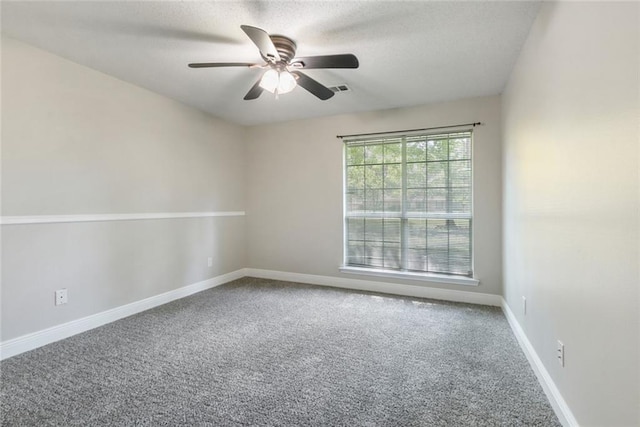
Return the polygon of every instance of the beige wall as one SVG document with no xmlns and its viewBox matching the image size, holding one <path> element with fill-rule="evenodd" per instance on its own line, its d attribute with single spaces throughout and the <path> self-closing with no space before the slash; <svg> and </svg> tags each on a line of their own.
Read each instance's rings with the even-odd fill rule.
<svg viewBox="0 0 640 427">
<path fill-rule="evenodd" d="M 233 211 L 244 211 L 244 152 L 243 129 L 158 95 L 8 38 L 2 37 L 2 212 L 3 216 Z M 2 226 L 2 341 L 164 292 L 245 267 L 244 217 L 206 218 Z M 68 288 L 69 304 L 55 308 L 53 301 L 54 289 Z M 212 268 L 206 265 L 209 256 L 214 258 Z"/>
<path fill-rule="evenodd" d="M 515 68 L 503 98 L 504 190 L 504 272 L 506 300 L 580 424 L 586 426 L 640 426 L 639 325 L 639 117 L 639 3 L 585 3 L 561 2 L 544 4 Z M 563 369 L 556 360 L 556 340 L 565 344 L 566 364 Z M 528 300 L 526 317 L 521 303 L 522 295 Z"/>
<path fill-rule="evenodd" d="M 396 130 L 481 121 L 485 124 L 474 130 L 474 225 L 475 274 L 482 281 L 478 287 L 412 281 L 392 280 L 396 282 L 494 294 L 501 294 L 501 185 L 500 98 L 496 96 L 471 99 L 435 105 L 339 116 L 252 127 L 247 130 L 248 155 L 247 198 L 247 224 L 249 267 L 254 268 L 329 276 L 358 277 L 339 273 L 338 269 L 342 262 L 343 245 L 342 226 L 342 170 L 343 144 L 335 134 L 344 134 Z M 368 280 L 376 280 L 369 276 L 359 276 Z"/>
<path fill-rule="evenodd" d="M 168 99 L 4 36 L 2 40 L 2 216 L 231 211 L 248 210 L 248 224 L 243 217 L 125 221 L 2 226 L 2 341 L 133 302 L 244 267 L 336 276 L 342 259 L 342 145 L 335 133 L 365 132 L 463 122 L 483 121 L 475 134 L 475 270 L 482 283 L 478 288 L 428 283 L 424 285 L 500 294 L 500 97 L 481 98 L 445 104 L 288 123 L 245 129 L 216 119 Z M 58 307 L 53 306 L 53 291 L 68 288 L 69 304 Z M 206 264 L 209 255 L 215 259 L 210 269 Z M 245 188 L 251 204 L 245 207 Z"/>
</svg>

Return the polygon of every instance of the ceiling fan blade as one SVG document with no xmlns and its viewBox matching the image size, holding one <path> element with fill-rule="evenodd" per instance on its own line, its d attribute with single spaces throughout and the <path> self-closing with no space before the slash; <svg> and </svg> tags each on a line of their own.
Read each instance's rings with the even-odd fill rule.
<svg viewBox="0 0 640 427">
<path fill-rule="evenodd" d="M 258 48 L 263 56 L 267 58 L 273 58 L 277 62 L 281 59 L 279 54 L 272 40 L 267 32 L 259 28 L 245 25 L 241 25 L 241 28 L 253 42 Z"/>
<path fill-rule="evenodd" d="M 264 89 L 260 86 L 261 81 L 262 77 L 261 77 L 252 87 L 248 92 L 243 99 L 246 100 L 251 100 L 256 99 L 260 96 Z"/>
<path fill-rule="evenodd" d="M 191 63 L 187 65 L 191 68 L 199 68 L 220 67 L 249 67 L 258 66 L 261 64 L 247 63 Z"/>
<path fill-rule="evenodd" d="M 330 89 L 303 73 L 298 71 L 293 71 L 290 73 L 298 77 L 297 84 L 299 85 L 317 97 L 322 100 L 326 100 L 334 96 L 334 92 Z"/>
<path fill-rule="evenodd" d="M 297 58 L 293 59 L 291 65 L 294 67 L 301 63 L 301 68 L 306 69 L 335 68 L 359 68 L 359 62 L 356 56 L 352 54 L 340 54 L 338 55 L 314 56 Z"/>
</svg>

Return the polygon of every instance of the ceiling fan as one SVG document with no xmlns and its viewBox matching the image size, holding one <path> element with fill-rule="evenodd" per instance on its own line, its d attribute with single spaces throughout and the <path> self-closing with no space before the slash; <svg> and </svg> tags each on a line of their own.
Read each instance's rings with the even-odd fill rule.
<svg viewBox="0 0 640 427">
<path fill-rule="evenodd" d="M 268 69 L 245 95 L 244 100 L 257 99 L 265 89 L 277 95 L 290 92 L 298 85 L 302 87 L 320 99 L 325 101 L 334 95 L 333 91 L 300 71 L 306 69 L 358 68 L 359 62 L 354 54 L 346 54 L 304 57 L 295 58 L 296 43 L 288 37 L 277 35 L 270 35 L 262 29 L 242 24 L 241 28 L 258 48 L 265 63 L 191 63 L 187 65 L 191 68 L 227 67 L 243 67 Z"/>
</svg>

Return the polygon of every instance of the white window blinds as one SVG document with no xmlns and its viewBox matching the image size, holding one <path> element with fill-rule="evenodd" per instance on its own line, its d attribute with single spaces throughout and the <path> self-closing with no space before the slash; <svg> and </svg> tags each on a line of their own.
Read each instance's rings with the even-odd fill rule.
<svg viewBox="0 0 640 427">
<path fill-rule="evenodd" d="M 390 270 L 437 273 L 472 276 L 472 136 L 470 131 L 450 133 L 411 135 L 364 139 L 345 139 L 345 265 Z"/>
</svg>

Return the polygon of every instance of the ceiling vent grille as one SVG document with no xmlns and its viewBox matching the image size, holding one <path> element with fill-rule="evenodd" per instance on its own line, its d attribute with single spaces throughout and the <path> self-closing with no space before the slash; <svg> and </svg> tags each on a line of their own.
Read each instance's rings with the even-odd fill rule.
<svg viewBox="0 0 640 427">
<path fill-rule="evenodd" d="M 338 85 L 329 87 L 329 89 L 336 93 L 340 92 L 344 92 L 351 91 L 350 87 L 348 85 L 344 84 L 342 84 Z"/>
</svg>

